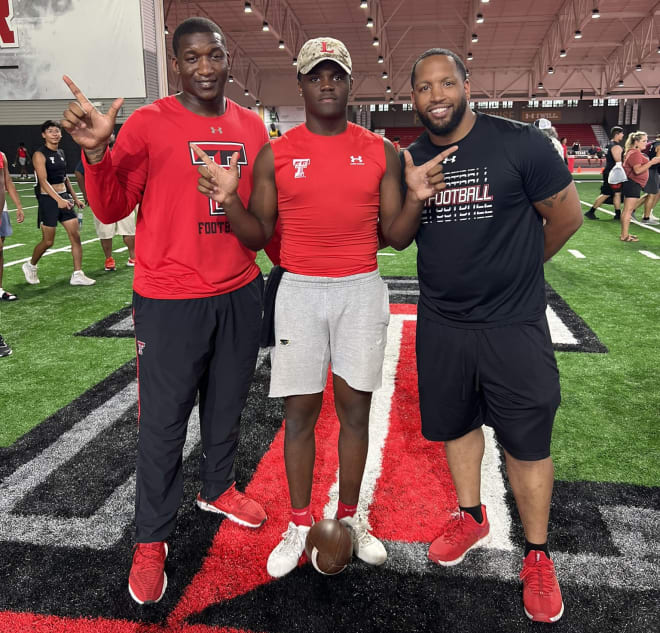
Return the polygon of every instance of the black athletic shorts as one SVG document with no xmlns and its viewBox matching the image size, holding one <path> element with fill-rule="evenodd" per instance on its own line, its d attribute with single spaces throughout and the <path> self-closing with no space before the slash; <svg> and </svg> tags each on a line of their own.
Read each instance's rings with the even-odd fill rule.
<svg viewBox="0 0 660 633">
<path fill-rule="evenodd" d="M 49 227 L 56 227 L 58 222 L 63 222 L 77 218 L 75 207 L 68 209 L 61 209 L 57 206 L 57 202 L 53 198 L 46 194 L 40 194 L 38 198 L 38 227 L 42 224 Z M 67 192 L 58 195 L 67 200 L 72 200 L 71 195 Z"/>
<path fill-rule="evenodd" d="M 605 201 L 604 204 L 613 204 L 613 195 L 622 191 L 622 183 L 614 184 L 609 184 L 606 179 L 601 186 L 600 190 L 602 195 L 608 196 L 608 200 Z"/>
<path fill-rule="evenodd" d="M 545 316 L 536 322 L 483 329 L 464 329 L 452 327 L 418 316 L 416 345 L 422 433 L 430 441 L 445 441 L 456 439 L 485 424 L 494 428 L 499 442 L 508 453 L 520 460 L 532 461 L 547 458 L 550 454 L 550 443 L 554 417 L 560 402 L 559 376 L 547 322 Z"/>
<path fill-rule="evenodd" d="M 623 183 L 623 194 L 624 198 L 640 198 L 642 194 L 642 189 L 641 185 L 636 182 L 632 180 L 628 180 Z"/>
</svg>

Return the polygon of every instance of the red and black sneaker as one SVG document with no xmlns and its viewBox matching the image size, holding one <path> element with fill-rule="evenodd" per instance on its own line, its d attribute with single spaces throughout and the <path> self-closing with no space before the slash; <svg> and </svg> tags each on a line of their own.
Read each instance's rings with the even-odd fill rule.
<svg viewBox="0 0 660 633">
<path fill-rule="evenodd" d="M 525 614 L 533 621 L 551 623 L 558 621 L 563 616 L 564 608 L 560 587 L 557 580 L 553 562 L 542 551 L 532 550 L 524 559 L 520 577 L 523 582 L 523 601 Z"/>
<path fill-rule="evenodd" d="M 237 490 L 234 482 L 230 487 L 214 501 L 210 501 L 204 500 L 199 493 L 196 501 L 199 508 L 203 510 L 224 515 L 229 519 L 241 525 L 252 528 L 258 528 L 266 521 L 267 517 L 266 513 L 262 507 L 256 502 Z"/>
<path fill-rule="evenodd" d="M 479 545 L 488 543 L 491 539 L 490 528 L 486 512 L 486 506 L 481 506 L 483 517 L 481 523 L 477 523 L 471 515 L 462 511 L 453 514 L 450 520 L 445 526 L 443 531 L 431 544 L 428 555 L 430 560 L 443 566 L 452 566 L 461 562 L 469 550 Z"/>
<path fill-rule="evenodd" d="M 139 604 L 151 604 L 159 602 L 164 595 L 167 585 L 167 577 L 164 570 L 164 564 L 169 550 L 166 542 L 154 542 L 152 543 L 137 543 L 134 548 L 134 555 L 128 583 L 130 596 Z"/>
</svg>

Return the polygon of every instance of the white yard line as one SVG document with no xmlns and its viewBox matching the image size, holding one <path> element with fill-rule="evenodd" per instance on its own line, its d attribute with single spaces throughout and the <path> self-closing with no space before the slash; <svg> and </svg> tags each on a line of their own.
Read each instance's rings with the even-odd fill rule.
<svg viewBox="0 0 660 633">
<path fill-rule="evenodd" d="M 645 256 L 651 259 L 655 260 L 659 260 L 660 256 L 657 255 L 652 252 L 644 250 L 640 250 L 639 252 Z"/>
<path fill-rule="evenodd" d="M 650 225 L 642 223 L 635 219 L 631 219 L 631 224 L 635 224 L 640 227 L 653 231 L 660 234 L 660 229 Z M 614 216 L 614 212 L 608 210 L 598 206 L 598 210 L 609 215 Z M 589 208 L 591 207 L 591 204 L 584 201 L 580 200 L 581 204 Z"/>
<path fill-rule="evenodd" d="M 57 253 L 66 252 L 70 252 L 71 245 L 57 249 L 48 249 L 43 255 L 43 257 Z M 20 259 L 5 263 L 5 268 L 27 262 L 31 260 L 31 256 L 29 257 Z M 89 240 L 83 241 L 81 242 L 83 245 L 98 241 L 99 241 L 99 238 L 94 238 Z"/>
<path fill-rule="evenodd" d="M 568 249 L 568 252 L 576 258 L 579 259 L 586 259 L 586 256 L 579 251 L 574 249 Z"/>
</svg>

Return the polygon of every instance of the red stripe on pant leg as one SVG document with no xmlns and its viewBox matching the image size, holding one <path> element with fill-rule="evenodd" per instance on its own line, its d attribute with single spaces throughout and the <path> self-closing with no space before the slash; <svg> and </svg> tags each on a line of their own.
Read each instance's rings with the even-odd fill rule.
<svg viewBox="0 0 660 633">
<path fill-rule="evenodd" d="M 401 346 L 390 418 L 390 430 L 383 450 L 382 473 L 378 482 L 371 507 L 370 520 L 375 536 L 384 539 L 411 542 L 431 542 L 437 535 L 439 526 L 446 522 L 448 513 L 456 509 L 457 501 L 444 450 L 444 443 L 426 441 L 421 434 L 415 350 L 415 321 L 411 320 L 403 323 Z"/>
<path fill-rule="evenodd" d="M 231 599 L 273 580 L 266 572 L 266 563 L 268 556 L 280 539 L 288 524 L 290 513 L 290 504 L 283 456 L 284 440 L 284 429 L 282 427 L 259 464 L 253 478 L 246 489 L 246 493 L 263 504 L 269 518 L 262 527 L 256 530 L 239 526 L 227 520 L 223 521 L 199 573 L 194 577 L 168 621 L 170 626 L 179 625 L 192 614 L 197 613 L 213 604 Z M 329 490 L 335 481 L 338 464 L 337 445 L 339 426 L 335 413 L 331 374 L 329 374 L 322 407 L 316 429 L 316 457 L 312 495 L 312 511 L 316 520 L 322 519 L 322 510 L 329 500 Z"/>
</svg>

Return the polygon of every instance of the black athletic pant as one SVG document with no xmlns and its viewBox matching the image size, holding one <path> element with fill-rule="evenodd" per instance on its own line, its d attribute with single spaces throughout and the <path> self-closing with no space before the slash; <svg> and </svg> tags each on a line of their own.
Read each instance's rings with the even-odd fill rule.
<svg viewBox="0 0 660 633">
<path fill-rule="evenodd" d="M 182 454 L 187 431 L 187 424 L 198 389 L 201 433 L 203 451 L 200 467 L 203 499 L 214 500 L 234 482 L 234 459 L 239 437 L 240 416 L 246 401 L 256 362 L 261 321 L 263 279 L 260 273 L 251 283 L 233 292 L 208 298 L 173 300 L 149 299 L 134 293 L 133 306 L 138 366 L 139 418 L 136 493 L 136 542 L 164 541 L 172 531 L 183 492 Z"/>
</svg>

